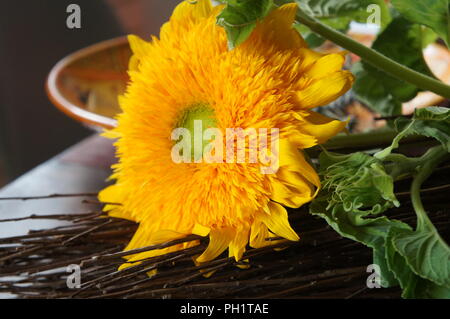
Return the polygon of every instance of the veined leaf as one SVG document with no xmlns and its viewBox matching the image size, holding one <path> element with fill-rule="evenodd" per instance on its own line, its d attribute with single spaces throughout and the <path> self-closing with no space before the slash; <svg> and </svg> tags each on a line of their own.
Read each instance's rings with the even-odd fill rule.
<svg viewBox="0 0 450 319">
<path fill-rule="evenodd" d="M 265 17 L 270 11 L 273 5 L 273 0 L 226 0 L 226 6 L 217 18 L 217 24 L 221 26 L 226 30 L 229 48 L 232 49 L 246 40 L 250 35 L 255 27 L 257 22 Z"/>
<path fill-rule="evenodd" d="M 430 280 L 437 284 L 450 289 L 450 249 L 440 236 L 435 228 L 432 224 L 428 223 L 424 229 L 406 232 L 401 232 L 392 236 L 392 242 L 395 249 L 404 258 L 406 262 L 415 273 L 423 278 Z"/>
<path fill-rule="evenodd" d="M 387 262 L 385 245 L 383 244 L 373 248 L 373 263 L 380 267 L 380 274 L 381 286 L 386 288 L 389 287 L 394 287 L 399 285 L 399 281 L 395 275 L 390 269 Z"/>
<path fill-rule="evenodd" d="M 366 23 L 369 17 L 373 14 L 371 9 L 373 5 L 378 5 L 380 9 L 380 17 L 381 27 L 386 26 L 390 20 L 390 15 L 388 7 L 383 0 L 297 0 L 299 7 L 307 14 L 319 19 L 329 19 L 350 18 L 354 21 Z"/>
<path fill-rule="evenodd" d="M 450 6 L 448 0 L 422 0 L 418 1 L 404 0 L 392 0 L 391 2 L 398 11 L 405 17 L 413 22 L 427 26 L 431 28 L 449 45 L 450 43 Z"/>
<path fill-rule="evenodd" d="M 396 130 L 408 135 L 413 134 L 417 134 L 437 139 L 445 147 L 448 152 L 450 152 L 450 109 L 443 107 L 428 107 L 426 108 L 416 109 L 412 121 L 404 118 L 397 119 L 395 123 Z"/>
<path fill-rule="evenodd" d="M 421 89 L 413 85 L 395 78 L 376 68 L 365 62 L 361 62 L 354 66 L 353 71 L 356 75 L 357 79 L 353 88 L 358 98 L 373 110 L 383 115 L 389 116 L 390 115 L 401 114 L 401 104 L 414 98 Z M 433 76 L 426 63 L 423 57 L 422 49 L 423 45 L 422 39 L 423 31 L 421 26 L 410 22 L 403 17 L 397 16 L 378 37 L 372 46 L 373 49 L 406 66 L 424 74 Z"/>
<path fill-rule="evenodd" d="M 355 76 L 356 80 L 353 86 L 353 90 L 358 100 L 362 102 L 373 110 L 382 115 L 390 115 L 401 114 L 402 103 L 397 99 L 393 95 L 390 91 L 390 88 L 385 86 L 381 80 L 387 75 L 383 72 L 379 70 L 372 70 L 372 72 L 367 71 L 362 63 L 358 61 L 352 68 L 352 72 Z"/>
<path fill-rule="evenodd" d="M 387 4 L 382 0 L 297 0 L 298 5 L 305 13 L 318 19 L 322 22 L 333 28 L 342 32 L 347 32 L 352 21 L 363 23 L 373 22 L 371 18 L 374 14 L 373 10 L 375 8 L 381 10 L 374 15 L 379 14 L 380 21 L 380 26 L 383 30 L 391 20 L 391 16 Z M 303 36 L 310 47 L 313 48 L 321 45 L 326 40 L 302 25 L 295 26 Z"/>
<path fill-rule="evenodd" d="M 416 274 L 418 273 L 412 269 L 409 260 L 412 256 L 404 257 L 404 250 L 401 254 L 395 244 L 398 237 L 410 236 L 412 230 L 401 230 L 395 229 L 390 231 L 386 239 L 385 245 L 386 259 L 388 267 L 397 279 L 403 291 L 402 296 L 405 298 L 429 298 L 450 299 L 450 289 L 448 286 L 439 284 Z M 424 256 L 420 256 L 421 264 L 426 264 L 429 262 Z M 427 256 L 433 259 L 439 255 L 434 255 L 439 252 L 434 251 L 432 256 Z M 441 278 L 438 278 L 440 282 L 449 276 Z M 413 245 L 417 247 L 417 243 L 412 242 Z M 448 260 L 445 264 L 448 265 Z"/>
<path fill-rule="evenodd" d="M 412 119 L 398 118 L 395 122 L 396 130 L 400 132 L 394 139 L 391 145 L 375 155 L 375 157 L 382 159 L 389 155 L 395 148 L 398 148 L 400 140 L 409 135 L 416 134 L 425 136 L 437 139 L 444 147 L 450 153 L 450 109 L 442 107 L 426 107 L 428 108 L 416 109 Z"/>
<path fill-rule="evenodd" d="M 365 218 L 360 215 L 345 211 L 341 205 L 337 205 L 331 209 L 327 209 L 328 203 L 325 197 L 315 199 L 310 206 L 310 213 L 324 218 L 333 229 L 342 236 L 359 242 L 373 249 L 374 253 L 374 263 L 379 265 L 381 270 L 381 283 L 383 287 L 390 287 L 399 284 L 382 258 L 385 254 L 384 245 L 385 239 L 392 228 L 401 229 L 409 229 L 409 226 L 399 221 L 391 220 L 384 216 L 373 218 Z"/>
</svg>

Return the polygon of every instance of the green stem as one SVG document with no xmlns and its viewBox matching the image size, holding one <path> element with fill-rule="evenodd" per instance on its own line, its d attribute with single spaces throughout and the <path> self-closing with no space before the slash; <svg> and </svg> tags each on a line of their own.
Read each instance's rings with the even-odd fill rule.
<svg viewBox="0 0 450 319">
<path fill-rule="evenodd" d="M 421 165 L 422 161 L 422 158 L 410 158 L 402 154 L 393 153 L 389 155 L 382 161 L 393 162 L 389 164 L 384 164 L 386 172 L 391 176 L 394 181 L 402 180 L 401 179 L 412 175 L 416 171 L 417 167 Z"/>
<path fill-rule="evenodd" d="M 297 15 L 297 21 L 305 25 L 313 31 L 323 37 L 352 52 L 361 57 L 361 59 L 375 67 L 399 79 L 412 84 L 424 90 L 428 90 L 446 98 L 450 98 L 450 87 L 444 83 L 409 68 L 366 46 L 356 41 L 344 34 L 322 23 L 318 20 L 306 14 L 299 8 Z"/>
<path fill-rule="evenodd" d="M 341 134 L 334 137 L 327 142 L 323 145 L 327 150 L 331 150 L 335 151 L 341 149 L 368 149 L 373 148 L 384 147 L 391 144 L 393 139 L 397 136 L 398 132 L 392 129 L 387 128 L 378 129 L 365 133 L 347 134 Z M 410 135 L 401 140 L 404 143 L 417 142 L 426 140 L 427 138 L 422 136 L 414 135 Z"/>
<path fill-rule="evenodd" d="M 423 183 L 433 172 L 436 167 L 445 159 L 449 157 L 449 153 L 445 150 L 443 146 L 438 146 L 429 150 L 426 154 L 421 157 L 420 161 L 423 165 L 420 167 L 419 171 L 414 178 L 411 187 L 411 196 L 413 207 L 416 213 L 418 219 L 417 224 L 417 229 L 418 231 L 426 229 L 426 226 L 432 224 L 425 210 L 421 199 L 420 194 L 421 187 Z"/>
</svg>

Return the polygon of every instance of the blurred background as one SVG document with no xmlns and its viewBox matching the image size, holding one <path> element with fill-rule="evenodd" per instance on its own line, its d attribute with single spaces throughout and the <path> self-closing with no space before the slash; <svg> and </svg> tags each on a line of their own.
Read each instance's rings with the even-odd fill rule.
<svg viewBox="0 0 450 319">
<path fill-rule="evenodd" d="M 179 0 L 42 0 L 36 1 L 24 0 L 2 1 L 0 13 L 0 59 L 1 63 L 0 80 L 0 187 L 20 175 L 93 133 L 56 109 L 47 98 L 44 87 L 47 75 L 53 66 L 63 57 L 77 50 L 100 41 L 132 33 L 146 38 L 151 34 L 158 34 L 160 26 L 166 21 Z M 66 20 L 69 15 L 65 10 L 71 2 L 81 6 L 81 29 L 70 29 L 66 27 Z"/>
</svg>

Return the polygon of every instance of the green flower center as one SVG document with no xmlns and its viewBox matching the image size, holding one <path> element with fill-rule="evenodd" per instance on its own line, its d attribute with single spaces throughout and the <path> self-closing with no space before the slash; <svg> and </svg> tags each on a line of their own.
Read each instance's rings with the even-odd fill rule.
<svg viewBox="0 0 450 319">
<path fill-rule="evenodd" d="M 198 103 L 191 106 L 185 109 L 181 115 L 177 123 L 177 127 L 181 127 L 185 128 L 189 130 L 192 137 L 194 134 L 194 121 L 202 121 L 203 132 L 206 128 L 216 127 L 216 122 L 214 109 L 213 109 L 207 104 Z"/>
<path fill-rule="evenodd" d="M 214 109 L 207 104 L 203 103 L 197 103 L 188 107 L 184 110 L 180 116 L 179 120 L 177 121 L 176 128 L 184 128 L 188 130 L 190 134 L 191 156 L 191 160 L 197 160 L 203 156 L 203 152 L 195 153 L 194 145 L 194 140 L 197 140 L 197 144 L 201 142 L 201 150 L 203 150 L 204 146 L 211 141 L 203 141 L 203 135 L 204 131 L 209 128 L 213 128 L 217 127 Z M 201 130 L 199 130 L 199 124 L 201 124 Z"/>
</svg>

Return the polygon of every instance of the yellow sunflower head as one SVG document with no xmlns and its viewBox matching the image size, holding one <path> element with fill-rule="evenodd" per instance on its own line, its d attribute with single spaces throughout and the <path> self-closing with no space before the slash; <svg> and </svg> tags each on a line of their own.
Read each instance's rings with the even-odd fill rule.
<svg viewBox="0 0 450 319">
<path fill-rule="evenodd" d="M 108 135 L 117 139 L 116 145 L 119 161 L 114 167 L 115 184 L 102 191 L 99 196 L 101 201 L 122 204 L 105 206 L 111 216 L 129 219 L 139 223 L 139 228 L 126 249 L 138 248 L 194 234 L 209 236 L 209 246 L 195 261 L 203 262 L 213 259 L 228 248 L 229 254 L 239 261 L 248 244 L 256 248 L 272 244 L 267 238 L 276 236 L 294 241 L 300 238 L 289 225 L 287 211 L 283 206 L 296 208 L 312 200 L 321 184 L 317 175 L 300 150 L 322 143 L 342 130 L 346 123 L 330 119 L 312 111 L 312 108 L 328 104 L 351 88 L 353 80 L 351 73 L 342 70 L 344 54 L 321 54 L 308 49 L 303 38 L 292 28 L 297 6 L 293 4 L 285 5 L 272 11 L 256 28 L 245 42 L 233 50 L 228 50 L 226 33 L 216 22 L 216 17 L 222 8 L 212 6 L 209 0 L 200 0 L 193 4 L 185 1 L 178 5 L 169 21 L 161 28 L 160 37 L 146 42 L 135 36 L 128 36 L 134 54 L 130 61 L 129 74 L 131 79 L 126 92 L 120 99 L 122 112 L 118 117 L 118 125 Z M 239 134 L 228 136 L 225 131 L 231 128 L 258 132 L 255 140 L 262 141 L 258 133 L 266 131 L 276 133 L 266 137 L 267 154 L 252 161 L 247 153 L 261 147 L 251 143 L 252 135 L 241 146 L 236 141 L 236 155 L 240 149 L 246 152 L 245 161 L 237 161 L 235 155 L 226 153 L 231 149 L 218 147 L 238 140 Z M 210 154 L 224 161 L 206 161 L 194 151 L 199 147 L 177 148 L 181 145 L 196 144 L 194 137 L 182 137 L 176 131 L 203 136 L 199 141 L 210 142 L 213 136 L 205 137 L 209 128 L 217 128 L 224 135 L 214 136 L 217 143 Z M 199 244 L 194 241 L 164 249 L 131 255 L 129 261 L 138 260 Z M 267 161 L 267 157 L 275 156 L 277 161 Z M 181 157 L 174 161 L 174 151 Z M 263 171 L 272 164 L 273 170 Z"/>
</svg>

